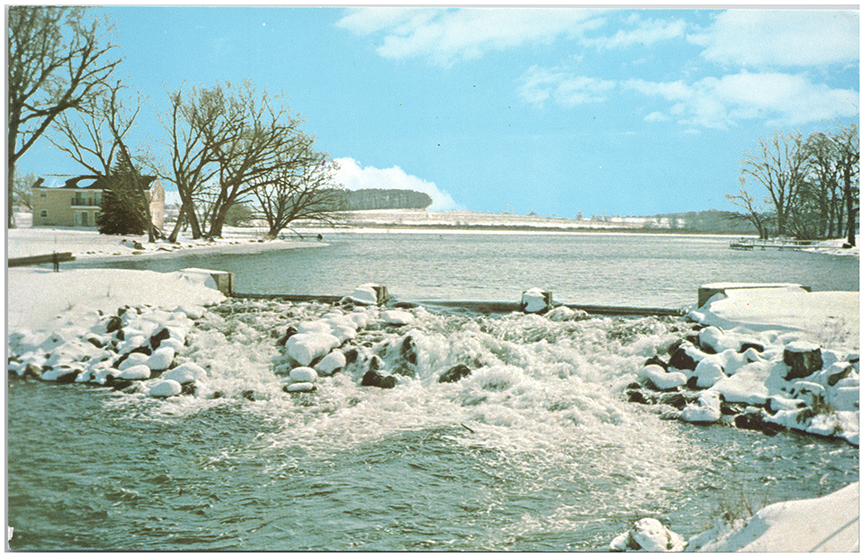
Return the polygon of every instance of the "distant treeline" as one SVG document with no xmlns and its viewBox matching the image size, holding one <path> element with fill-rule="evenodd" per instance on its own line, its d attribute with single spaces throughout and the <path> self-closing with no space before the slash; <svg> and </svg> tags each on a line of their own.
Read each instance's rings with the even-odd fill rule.
<svg viewBox="0 0 864 557">
<path fill-rule="evenodd" d="M 340 195 L 344 196 L 342 208 L 349 211 L 385 209 L 425 209 L 433 203 L 430 196 L 424 193 L 410 190 L 388 189 L 363 189 L 354 191 L 346 190 L 340 191 Z"/>
<path fill-rule="evenodd" d="M 739 213 L 730 211 L 709 210 L 705 211 L 697 211 L 661 214 L 649 217 L 643 228 L 665 228 L 687 232 L 723 233 L 744 234 L 752 234 L 757 232 L 755 227 Z"/>
</svg>

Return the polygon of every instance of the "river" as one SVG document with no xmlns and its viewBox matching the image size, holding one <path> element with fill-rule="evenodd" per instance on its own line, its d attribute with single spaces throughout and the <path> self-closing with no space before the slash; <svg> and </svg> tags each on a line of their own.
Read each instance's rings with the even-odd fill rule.
<svg viewBox="0 0 864 557">
<path fill-rule="evenodd" d="M 234 300 L 206 314 L 184 355 L 211 370 L 203 392 L 221 391 L 224 397 L 188 396 L 159 400 L 90 386 L 9 381 L 7 435 L 9 525 L 15 528 L 10 547 L 17 550 L 372 551 L 600 551 L 641 516 L 657 517 L 687 539 L 711 527 L 720 515 L 744 516 L 771 502 L 824 495 L 859 479 L 858 449 L 845 442 L 791 433 L 773 436 L 720 426 L 704 427 L 667 420 L 658 408 L 627 403 L 622 391 L 646 358 L 678 338 L 687 325 L 673 318 L 596 318 L 559 322 L 536 316 L 420 312 L 409 332 L 417 349 L 416 378 L 388 391 L 365 387 L 344 373 L 320 380 L 318 392 L 298 395 L 283 394 L 273 368 L 281 356 L 273 341 L 287 325 L 326 314 L 327 305 Z M 195 255 L 109 264 L 163 270 L 195 266 L 236 272 L 238 291 L 339 295 L 368 280 L 383 283 L 400 299 L 517 301 L 520 291 L 533 285 L 552 290 L 558 300 L 576 303 L 674 307 L 693 304 L 699 283 L 723 280 L 800 282 L 818 290 L 858 288 L 858 259 L 794 252 L 734 252 L 724 239 L 619 235 L 378 235 L 332 235 L 323 246 L 247 255 Z M 362 334 L 388 366 L 399 365 L 405 330 L 378 326 Z M 436 382 L 441 370 L 463 360 L 483 364 L 484 371 L 450 385 Z"/>
</svg>

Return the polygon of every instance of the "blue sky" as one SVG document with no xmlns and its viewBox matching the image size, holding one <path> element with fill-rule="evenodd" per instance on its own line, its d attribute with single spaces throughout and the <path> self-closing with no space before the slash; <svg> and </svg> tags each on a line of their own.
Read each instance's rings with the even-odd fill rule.
<svg viewBox="0 0 864 557">
<path fill-rule="evenodd" d="M 247 79 L 271 93 L 285 92 L 292 111 L 302 115 L 319 148 L 341 163 L 340 181 L 348 187 L 406 187 L 431 193 L 437 208 L 563 216 L 602 214 L 639 215 L 709 209 L 735 210 L 722 196 L 738 191 L 741 155 L 775 130 L 828 131 L 859 119 L 859 12 L 792 9 L 624 9 L 240 7 L 109 6 L 103 9 L 115 23 L 122 73 L 147 100 L 131 143 L 149 146 L 156 155 L 165 134 L 154 113 L 167 109 L 167 90 Z M 73 174 L 82 172 L 43 141 L 21 158 L 18 173 Z"/>
</svg>

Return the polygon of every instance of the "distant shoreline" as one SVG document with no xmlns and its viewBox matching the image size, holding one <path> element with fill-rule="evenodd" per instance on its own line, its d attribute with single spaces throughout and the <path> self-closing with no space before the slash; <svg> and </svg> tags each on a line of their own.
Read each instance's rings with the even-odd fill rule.
<svg viewBox="0 0 864 557">
<path fill-rule="evenodd" d="M 415 232 L 421 233 L 426 231 L 437 232 L 447 231 L 470 232 L 520 232 L 543 233 L 601 233 L 700 236 L 757 237 L 757 234 L 745 234 L 733 232 L 692 230 L 657 228 L 613 227 L 550 227 L 526 225 L 451 224 L 402 224 L 365 223 L 356 225 L 347 225 L 332 227 L 297 227 L 300 232 L 310 234 L 327 231 L 334 232 L 356 232 L 361 233 L 367 230 L 384 231 Z"/>
</svg>

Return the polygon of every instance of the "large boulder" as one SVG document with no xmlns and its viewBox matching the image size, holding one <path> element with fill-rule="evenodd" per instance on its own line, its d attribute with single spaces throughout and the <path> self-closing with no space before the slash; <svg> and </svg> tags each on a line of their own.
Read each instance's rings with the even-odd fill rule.
<svg viewBox="0 0 864 557">
<path fill-rule="evenodd" d="M 361 380 L 361 386 L 367 386 L 376 387 L 384 389 L 390 389 L 396 387 L 397 381 L 395 377 L 391 375 L 386 375 L 381 373 L 375 369 L 369 369 L 364 375 Z"/>
<path fill-rule="evenodd" d="M 821 348 L 817 345 L 801 341 L 791 343 L 784 348 L 783 362 L 790 367 L 790 372 L 785 376 L 786 380 L 807 377 L 816 371 L 820 370 L 823 364 Z"/>
</svg>

